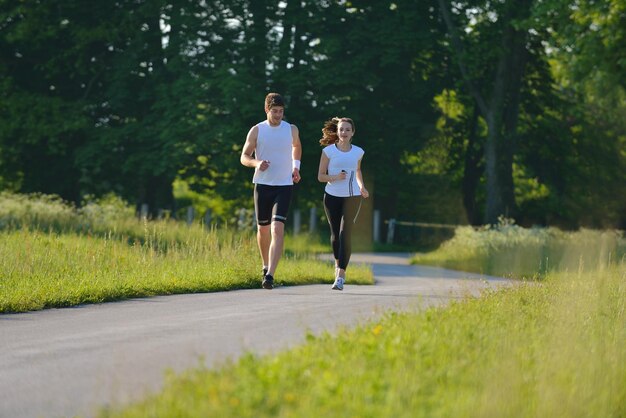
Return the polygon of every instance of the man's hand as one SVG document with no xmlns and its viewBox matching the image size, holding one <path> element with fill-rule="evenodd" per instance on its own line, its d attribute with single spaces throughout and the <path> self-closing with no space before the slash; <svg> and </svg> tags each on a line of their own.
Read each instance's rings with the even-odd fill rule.
<svg viewBox="0 0 626 418">
<path fill-rule="evenodd" d="M 265 171 L 270 166 L 270 162 L 267 160 L 259 160 L 259 162 L 257 165 L 257 169 L 258 167 L 260 171 Z"/>
<path fill-rule="evenodd" d="M 300 176 L 299 169 L 295 168 L 293 169 L 292 178 L 294 183 L 298 183 L 299 182 L 301 178 Z"/>
</svg>

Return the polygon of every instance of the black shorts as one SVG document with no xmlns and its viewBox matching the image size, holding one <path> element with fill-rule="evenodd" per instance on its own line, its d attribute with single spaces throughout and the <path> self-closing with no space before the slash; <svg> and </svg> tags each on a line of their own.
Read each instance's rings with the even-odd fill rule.
<svg viewBox="0 0 626 418">
<path fill-rule="evenodd" d="M 293 187 L 292 185 L 278 186 L 259 184 L 255 184 L 254 193 L 254 200 L 256 216 L 258 225 L 270 225 L 272 221 L 286 222 L 288 210 L 290 205 Z"/>
</svg>

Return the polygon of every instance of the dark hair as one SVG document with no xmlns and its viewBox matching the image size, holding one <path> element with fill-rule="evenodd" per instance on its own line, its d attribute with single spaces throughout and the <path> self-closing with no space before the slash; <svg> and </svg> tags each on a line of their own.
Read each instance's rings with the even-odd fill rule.
<svg viewBox="0 0 626 418">
<path fill-rule="evenodd" d="M 322 130 L 323 136 L 319 141 L 322 146 L 330 145 L 336 143 L 339 139 L 337 134 L 338 126 L 340 122 L 347 122 L 351 124 L 353 132 L 355 131 L 355 125 L 352 119 L 345 117 L 333 117 L 333 118 L 325 122 Z"/>
<path fill-rule="evenodd" d="M 277 106 L 282 107 L 284 108 L 285 106 L 283 98 L 280 94 L 276 93 L 268 93 L 265 99 L 265 110 L 268 111 L 273 107 Z"/>
</svg>

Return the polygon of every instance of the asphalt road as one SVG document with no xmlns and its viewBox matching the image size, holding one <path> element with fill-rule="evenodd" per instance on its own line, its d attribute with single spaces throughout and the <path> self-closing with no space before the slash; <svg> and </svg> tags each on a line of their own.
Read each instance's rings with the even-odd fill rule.
<svg viewBox="0 0 626 418">
<path fill-rule="evenodd" d="M 160 389 L 166 369 L 180 371 L 201 363 L 214 367 L 227 359 L 234 359 L 246 352 L 261 354 L 276 352 L 304 342 L 307 333 L 331 332 L 361 324 L 390 310 L 419 310 L 471 295 L 477 296 L 483 288 L 508 284 L 507 280 L 436 268 L 410 265 L 406 254 L 355 254 L 351 262 L 372 263 L 376 282 L 375 286 L 356 286 L 347 281 L 344 291 L 330 291 L 330 285 L 280 287 L 270 291 L 261 289 L 159 297 L 20 314 L 0 315 L 0 418 L 93 416 L 97 409 L 106 405 L 124 403 Z"/>
</svg>

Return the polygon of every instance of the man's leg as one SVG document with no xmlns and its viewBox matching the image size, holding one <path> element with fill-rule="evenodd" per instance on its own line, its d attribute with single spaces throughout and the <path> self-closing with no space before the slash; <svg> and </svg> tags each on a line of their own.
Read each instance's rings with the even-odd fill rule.
<svg viewBox="0 0 626 418">
<path fill-rule="evenodd" d="M 271 242 L 269 246 L 269 256 L 268 273 L 273 276 L 276 270 L 279 261 L 282 255 L 284 244 L 284 223 L 279 221 L 273 221 L 271 224 Z"/>
<path fill-rule="evenodd" d="M 291 200 L 293 186 L 276 186 L 276 196 L 271 225 L 271 240 L 269 254 L 268 276 L 269 275 L 273 277 L 278 265 L 278 263 L 282 255 L 284 244 L 284 236 L 285 224 Z"/>
<path fill-rule="evenodd" d="M 255 184 L 254 197 L 255 210 L 257 218 L 257 242 L 263 265 L 263 274 L 267 273 L 267 269 L 269 261 L 269 251 L 271 239 L 271 221 L 273 201 L 274 200 L 272 191 L 270 186 Z"/>
<path fill-rule="evenodd" d="M 271 231 L 272 229 L 271 225 L 257 225 L 257 240 L 263 263 L 263 274 L 262 287 L 265 289 L 273 289 L 273 277 L 269 270 L 269 268 L 271 261 L 271 249 L 272 235 Z"/>
<path fill-rule="evenodd" d="M 271 226 L 269 225 L 257 225 L 257 241 L 259 249 L 263 264 L 263 266 L 269 266 L 270 259 L 270 255 L 271 231 L 270 232 Z"/>
</svg>

